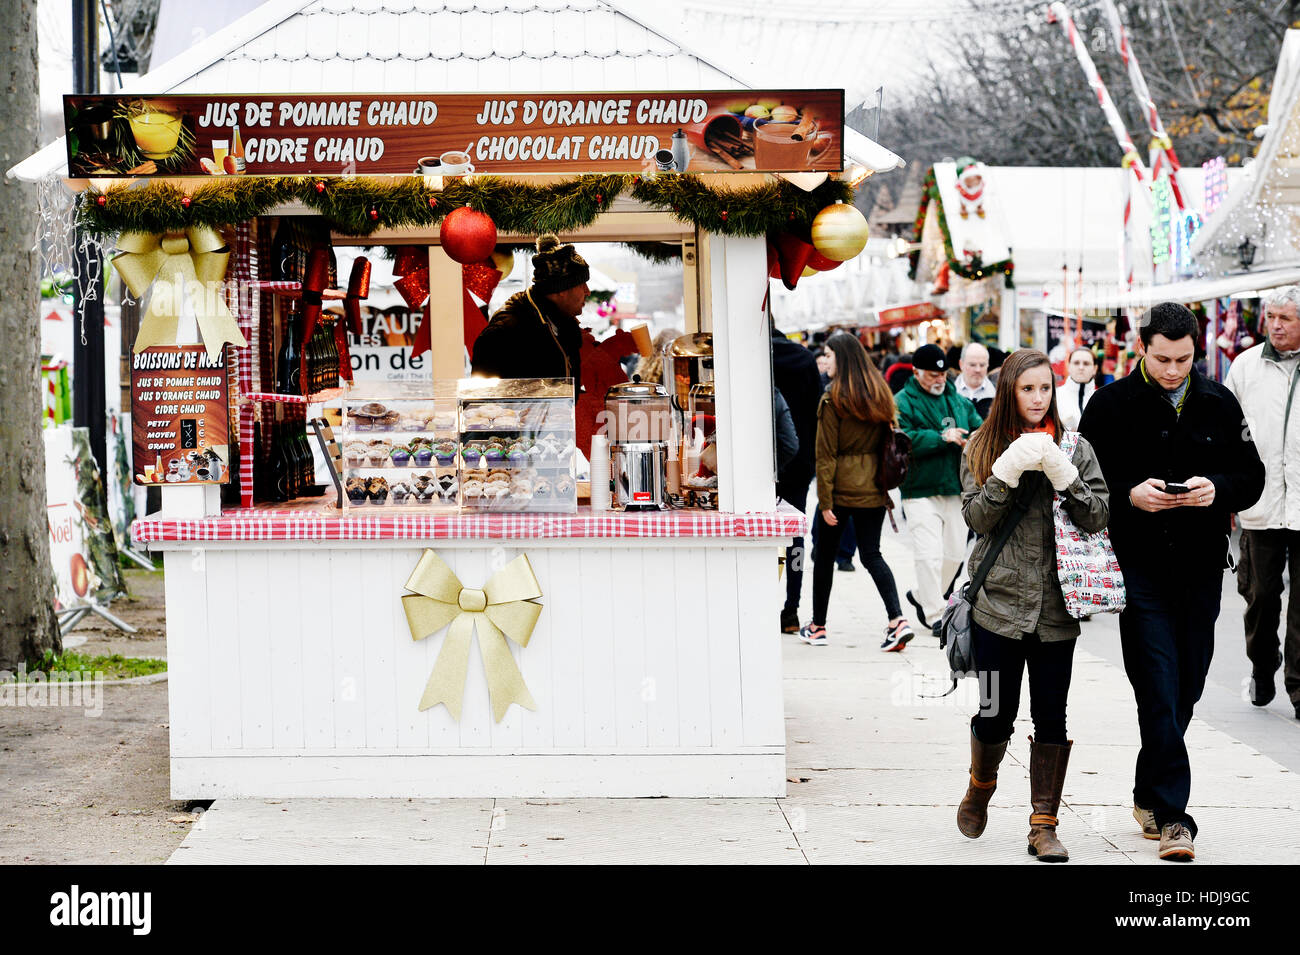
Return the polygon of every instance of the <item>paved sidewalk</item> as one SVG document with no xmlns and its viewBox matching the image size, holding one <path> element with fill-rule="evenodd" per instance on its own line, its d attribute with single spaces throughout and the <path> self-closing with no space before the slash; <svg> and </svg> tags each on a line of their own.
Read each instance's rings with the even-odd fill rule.
<svg viewBox="0 0 1300 955">
<path fill-rule="evenodd" d="M 877 650 L 885 615 L 869 575 L 860 566 L 855 573 L 837 572 L 828 624 L 832 645 L 816 649 L 784 637 L 789 793 L 785 799 L 695 800 L 223 800 L 213 804 L 169 861 L 176 864 L 316 862 L 439 863 L 884 863 L 1037 864 L 1024 850 L 1028 821 L 1028 702 L 1025 698 L 982 839 L 968 841 L 955 828 L 955 810 L 966 786 L 968 720 L 976 705 L 974 680 L 944 699 L 924 698 L 947 689 L 944 661 L 934 638 L 919 635 L 902 654 Z M 1138 747 L 1135 705 L 1115 649 L 1113 619 L 1099 618 L 1087 624 L 1077 651 L 1067 725 L 1075 741 L 1058 829 L 1074 864 L 1157 864 L 1156 843 L 1142 838 L 1131 816 L 1132 770 Z M 1230 694 L 1220 686 L 1220 722 L 1197 718 L 1187 735 L 1193 768 L 1193 812 L 1200 827 L 1196 864 L 1293 863 L 1300 854 L 1300 776 L 1228 731 L 1247 725 L 1258 746 L 1294 752 L 1300 724 L 1247 706 L 1232 711 Z M 906 539 L 885 530 L 884 550 L 903 593 L 914 581 Z M 1225 627 L 1231 631 L 1235 606 L 1225 597 Z M 1237 642 L 1220 640 L 1219 653 L 1236 654 Z M 804 609 L 809 610 L 811 574 L 805 574 Z"/>
</svg>

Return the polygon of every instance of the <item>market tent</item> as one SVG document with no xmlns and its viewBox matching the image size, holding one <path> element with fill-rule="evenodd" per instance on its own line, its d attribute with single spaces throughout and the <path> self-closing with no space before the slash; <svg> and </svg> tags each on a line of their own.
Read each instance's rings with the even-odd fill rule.
<svg viewBox="0 0 1300 955">
<path fill-rule="evenodd" d="M 400 92 L 474 90 L 569 91 L 759 88 L 768 85 L 727 66 L 726 58 L 706 59 L 682 33 L 681 22 L 660 24 L 646 5 L 608 0 L 568 0 L 563 4 L 539 4 L 530 0 L 478 0 L 474 3 L 450 5 L 439 0 L 271 0 L 125 87 L 125 93 L 338 92 Z M 901 158 L 856 132 L 845 129 L 846 166 L 856 163 L 876 171 L 902 166 Z M 10 175 L 29 181 L 66 173 L 65 146 L 61 138 L 10 170 Z"/>
<path fill-rule="evenodd" d="M 1300 282 L 1300 264 L 1272 269 L 1243 272 L 1225 276 L 1194 279 L 1158 285 L 1139 286 L 1130 291 L 1114 290 L 1092 290 L 1079 301 L 1071 300 L 1067 302 L 1071 310 L 1095 311 L 1117 309 L 1145 309 L 1158 302 L 1169 301 L 1184 303 L 1204 302 L 1227 297 L 1251 297 L 1242 293 L 1269 289 Z M 1044 310 L 1058 312 L 1061 308 L 1061 299 L 1054 294 L 1044 298 Z"/>
<path fill-rule="evenodd" d="M 1237 268 L 1237 246 L 1248 237 L 1257 248 L 1256 264 L 1275 267 L 1300 262 L 1300 153 L 1300 30 L 1287 30 L 1270 94 L 1266 132 L 1257 154 L 1248 168 L 1249 177 L 1239 188 L 1231 189 L 1222 205 L 1212 214 L 1193 242 L 1192 251 L 1200 265 L 1209 272 Z"/>
</svg>

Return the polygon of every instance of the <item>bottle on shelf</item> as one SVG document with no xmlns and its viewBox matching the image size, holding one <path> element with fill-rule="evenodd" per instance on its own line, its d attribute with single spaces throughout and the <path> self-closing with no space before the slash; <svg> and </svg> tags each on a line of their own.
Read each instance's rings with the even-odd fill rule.
<svg viewBox="0 0 1300 955">
<path fill-rule="evenodd" d="M 295 440 L 301 460 L 300 495 L 306 494 L 308 489 L 316 486 L 315 468 L 315 461 L 303 422 L 298 422 L 295 431 Z"/>
<path fill-rule="evenodd" d="M 303 384 L 303 394 L 308 395 L 319 391 L 320 369 L 319 322 L 309 339 L 304 342 L 302 363 L 304 375 Z"/>
<path fill-rule="evenodd" d="M 253 425 L 253 451 L 254 471 L 253 478 L 254 502 L 263 503 L 270 500 L 274 481 L 271 473 L 270 458 L 263 450 L 262 439 L 262 423 L 255 421 Z"/>
<path fill-rule="evenodd" d="M 270 464 L 271 487 L 269 500 L 276 503 L 287 502 L 293 495 L 293 476 L 291 460 L 285 447 L 283 423 L 271 422 L 272 438 Z"/>
<path fill-rule="evenodd" d="M 337 338 L 334 325 L 341 319 L 333 318 L 325 326 L 325 332 L 323 340 L 325 359 L 325 374 L 321 390 L 337 388 L 341 377 L 340 357 L 336 342 Z"/>
<path fill-rule="evenodd" d="M 295 310 L 290 312 L 285 320 L 283 340 L 276 364 L 275 384 L 277 393 L 289 395 L 305 395 L 301 378 L 302 348 L 298 318 Z"/>
<path fill-rule="evenodd" d="M 246 162 L 243 142 L 239 124 L 237 122 L 233 128 L 230 150 L 230 156 L 234 162 L 236 174 L 243 174 L 246 170 Z"/>
</svg>

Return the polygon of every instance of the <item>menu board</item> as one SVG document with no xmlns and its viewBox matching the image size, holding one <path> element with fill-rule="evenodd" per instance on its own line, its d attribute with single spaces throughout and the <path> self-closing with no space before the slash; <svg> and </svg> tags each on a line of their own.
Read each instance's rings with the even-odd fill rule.
<svg viewBox="0 0 1300 955">
<path fill-rule="evenodd" d="M 134 479 L 136 484 L 223 484 L 229 482 L 228 383 L 224 348 L 219 351 L 215 359 L 209 357 L 204 345 L 152 346 L 131 356 L 132 416 Z"/>
<path fill-rule="evenodd" d="M 242 95 L 64 96 L 69 176 L 290 175 L 422 174 L 452 176 L 474 173 L 765 172 L 843 169 L 844 90 L 837 89 L 632 92 L 453 94 L 390 93 Z"/>
</svg>

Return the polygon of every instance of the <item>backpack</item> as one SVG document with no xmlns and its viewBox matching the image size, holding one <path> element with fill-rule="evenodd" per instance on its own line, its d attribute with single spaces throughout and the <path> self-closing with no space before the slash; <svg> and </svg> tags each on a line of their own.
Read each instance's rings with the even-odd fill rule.
<svg viewBox="0 0 1300 955">
<path fill-rule="evenodd" d="M 909 471 L 912 443 L 906 433 L 891 424 L 890 432 L 882 441 L 880 462 L 876 476 L 877 486 L 884 492 L 900 487 L 905 480 Z"/>
</svg>

